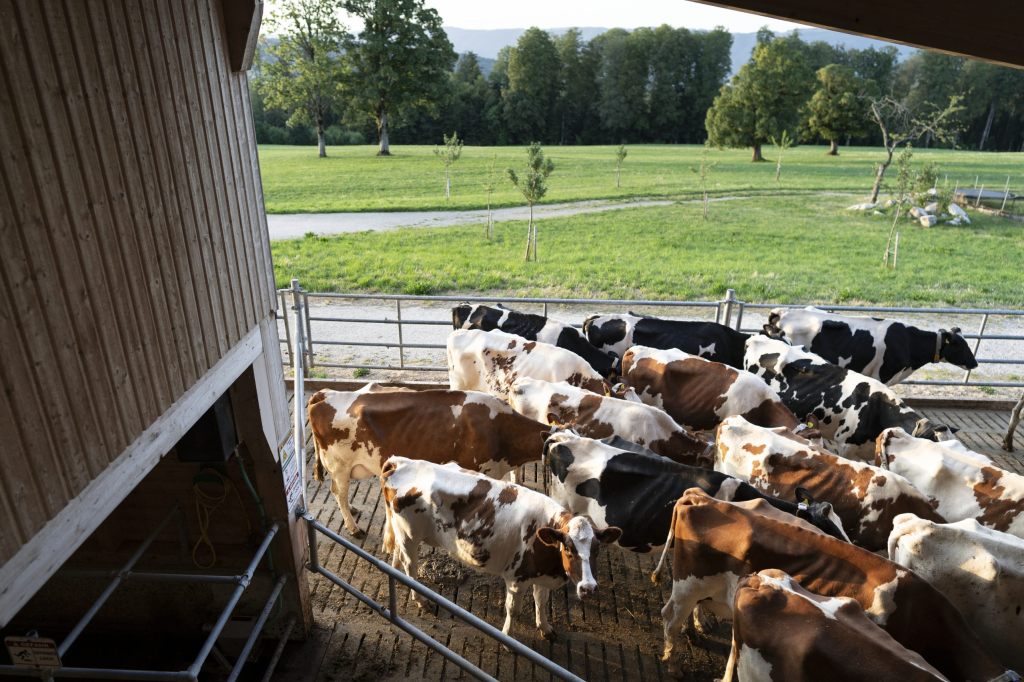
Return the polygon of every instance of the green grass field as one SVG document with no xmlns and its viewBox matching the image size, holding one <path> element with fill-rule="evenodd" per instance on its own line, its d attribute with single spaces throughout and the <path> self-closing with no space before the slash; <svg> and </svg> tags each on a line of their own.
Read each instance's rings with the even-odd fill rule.
<svg viewBox="0 0 1024 682">
<path fill-rule="evenodd" d="M 496 156 L 492 207 L 522 204 L 522 198 L 505 178 L 504 168 L 525 166 L 524 147 L 466 147 L 454 168 L 451 201 L 445 202 L 443 167 L 429 146 L 394 146 L 391 158 L 375 157 L 375 146 L 329 147 L 327 159 L 318 159 L 314 147 L 260 146 L 259 153 L 267 212 L 282 213 L 485 208 L 487 200 L 485 189 L 491 157 Z M 614 186 L 614 146 L 548 147 L 544 150 L 556 163 L 545 202 L 646 197 L 688 198 L 698 194 L 698 176 L 691 170 L 699 165 L 703 147 L 692 145 L 629 145 L 619 189 Z M 716 164 L 711 173 L 710 190 L 715 195 L 788 192 L 870 192 L 875 164 L 884 157 L 880 149 L 864 148 L 842 149 L 840 157 L 827 157 L 822 146 L 801 146 L 785 152 L 781 186 L 774 183 L 775 163 L 750 164 L 750 150 L 711 150 L 708 158 Z M 985 187 L 1002 189 L 1009 174 L 1012 186 L 1023 192 L 1022 154 L 973 152 L 915 149 L 915 163 L 933 159 L 940 165 L 940 182 L 947 174 L 949 184 L 974 185 L 976 175 Z M 765 156 L 774 160 L 775 150 L 766 146 Z"/>
<path fill-rule="evenodd" d="M 494 242 L 486 241 L 482 226 L 407 229 L 273 242 L 272 247 L 278 286 L 285 286 L 293 275 L 310 291 L 360 291 L 425 294 L 474 291 L 500 294 L 698 300 L 719 299 L 731 286 L 742 300 L 753 302 L 864 303 L 923 306 L 1024 307 L 1020 268 L 1024 260 L 1024 224 L 973 213 L 973 226 L 924 228 L 903 222 L 897 270 L 882 269 L 881 260 L 890 223 L 886 217 L 849 213 L 850 196 L 762 196 L 711 204 L 711 220 L 703 222 L 699 203 L 623 210 L 539 221 L 539 263 L 523 263 L 526 223 L 497 224 Z M 749 185 L 768 185 L 756 174 L 770 172 L 766 164 L 748 170 Z M 825 180 L 804 179 L 807 184 L 821 183 L 819 189 L 838 189 Z M 817 167 L 817 157 L 805 153 L 807 166 Z M 800 175 L 794 167 L 789 178 L 797 185 Z M 998 154 L 964 156 L 998 160 Z M 397 203 L 405 194 L 395 191 Z"/>
</svg>

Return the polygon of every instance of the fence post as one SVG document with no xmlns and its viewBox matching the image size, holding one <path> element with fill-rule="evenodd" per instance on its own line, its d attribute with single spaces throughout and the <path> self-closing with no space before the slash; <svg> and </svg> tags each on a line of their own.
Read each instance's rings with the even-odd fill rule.
<svg viewBox="0 0 1024 682">
<path fill-rule="evenodd" d="M 724 319 L 722 322 L 726 327 L 730 326 L 734 303 L 737 301 L 734 289 L 730 288 L 726 291 L 726 296 L 723 302 L 725 306 L 724 311 Z"/>
<path fill-rule="evenodd" d="M 302 489 L 302 506 L 304 510 L 308 507 L 306 499 L 306 485 L 307 481 L 304 428 L 305 424 L 305 395 L 304 384 L 305 372 L 304 327 L 302 322 L 303 310 L 303 294 L 297 278 L 292 278 L 291 286 L 295 324 L 294 344 L 295 343 L 293 372 L 294 376 L 293 424 L 294 452 L 293 456 L 297 458 Z"/>
<path fill-rule="evenodd" d="M 987 312 L 982 316 L 982 320 L 978 332 L 978 337 L 975 341 L 973 353 L 976 356 L 986 327 L 989 316 Z M 972 370 L 966 370 L 963 380 L 963 384 L 968 384 Z"/>
</svg>

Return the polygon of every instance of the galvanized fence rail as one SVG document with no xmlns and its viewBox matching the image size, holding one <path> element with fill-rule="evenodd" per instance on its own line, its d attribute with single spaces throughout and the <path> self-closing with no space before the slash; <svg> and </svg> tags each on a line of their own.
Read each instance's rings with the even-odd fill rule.
<svg viewBox="0 0 1024 682">
<path fill-rule="evenodd" d="M 287 363 L 293 364 L 296 345 L 294 339 L 296 322 L 281 312 L 291 308 L 287 299 L 301 298 L 304 315 L 301 320 L 304 359 L 306 370 L 314 369 L 389 370 L 415 372 L 445 372 L 443 336 L 436 342 L 409 342 L 409 337 L 420 327 L 452 327 L 449 308 L 437 308 L 438 316 L 426 319 L 408 317 L 409 308 L 445 303 L 502 303 L 512 308 L 547 315 L 551 306 L 570 307 L 579 310 L 624 311 L 634 308 L 654 308 L 667 317 L 708 319 L 713 311 L 715 321 L 747 333 L 759 331 L 759 327 L 744 326 L 744 318 L 750 319 L 750 311 L 762 314 L 775 307 L 798 308 L 804 305 L 744 302 L 730 288 L 723 299 L 715 301 L 513 297 L 509 296 L 368 294 L 364 293 L 314 293 L 303 290 L 296 284 L 296 288 L 279 290 L 281 304 L 277 318 L 283 322 L 281 343 L 285 344 Z M 899 319 L 924 314 L 963 317 L 978 321 L 975 328 L 964 326 L 963 337 L 971 342 L 980 366 L 1020 366 L 1020 373 L 1008 372 L 1012 378 L 990 379 L 965 370 L 959 379 L 910 379 L 903 384 L 953 386 L 1024 387 L 1024 310 L 1006 309 L 817 305 L 824 310 L 860 315 L 875 314 Z M 364 361 L 338 362 L 331 358 L 331 349 L 389 349 L 397 351 L 397 362 L 385 364 Z M 336 314 L 317 311 L 349 305 L 365 307 L 371 305 L 393 307 L 394 314 L 386 313 L 379 316 Z M 347 331 L 357 326 L 382 329 L 379 333 L 365 334 L 358 339 L 324 330 L 340 325 Z M 1012 343 L 1012 352 L 999 355 L 986 355 L 982 346 L 984 340 Z M 993 333 L 988 329 L 992 318 L 1014 319 L 1014 333 Z M 410 351 L 429 351 L 432 362 L 410 361 Z M 395 334 L 386 333 L 387 328 L 394 329 Z"/>
</svg>

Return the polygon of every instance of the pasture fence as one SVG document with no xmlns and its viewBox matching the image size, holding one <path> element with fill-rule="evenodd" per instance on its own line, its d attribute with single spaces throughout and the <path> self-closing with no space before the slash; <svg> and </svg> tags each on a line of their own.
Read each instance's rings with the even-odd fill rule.
<svg viewBox="0 0 1024 682">
<path fill-rule="evenodd" d="M 318 369 L 379 370 L 415 373 L 446 372 L 445 337 L 452 326 L 450 307 L 462 303 L 503 304 L 513 309 L 545 315 L 557 308 L 560 317 L 580 328 L 580 323 L 570 319 L 574 315 L 644 309 L 668 318 L 712 320 L 746 333 L 758 332 L 769 310 L 777 307 L 798 308 L 805 304 L 751 303 L 738 298 L 734 289 L 728 288 L 723 299 L 710 301 L 527 297 L 471 295 L 424 295 L 324 292 L 308 292 L 295 279 L 291 288 L 278 290 L 280 338 L 288 365 L 294 364 L 294 354 L 302 350 L 306 378 Z M 975 370 L 961 370 L 930 378 L 912 378 L 903 384 L 1015 388 L 1024 387 L 1024 310 L 1012 309 L 816 305 L 827 311 L 857 315 L 879 315 L 927 328 L 961 326 L 963 337 L 970 343 L 980 366 Z M 289 299 L 302 301 L 300 320 L 288 315 Z M 295 324 L 302 325 L 302 344 L 295 344 Z M 382 350 L 389 355 L 383 362 L 379 357 Z"/>
</svg>

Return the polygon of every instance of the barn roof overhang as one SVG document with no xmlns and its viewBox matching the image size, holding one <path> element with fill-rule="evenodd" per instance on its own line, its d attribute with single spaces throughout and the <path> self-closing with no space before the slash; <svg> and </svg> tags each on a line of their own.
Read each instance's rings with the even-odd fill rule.
<svg viewBox="0 0 1024 682">
<path fill-rule="evenodd" d="M 915 0 L 857 0 L 850 2 L 811 0 L 695 0 L 702 3 L 840 31 L 987 61 L 1001 65 L 1024 68 L 1024 42 L 1020 37 L 1024 6 L 1020 0 L 985 0 L 970 6 L 954 0 L 933 0 L 923 4 Z"/>
</svg>

